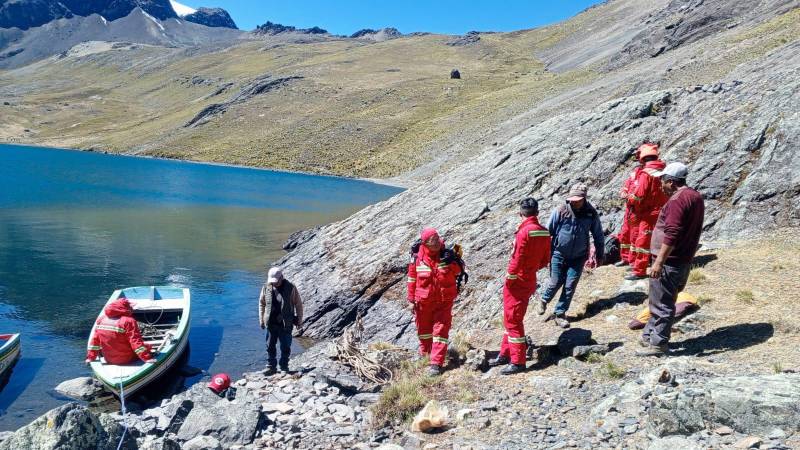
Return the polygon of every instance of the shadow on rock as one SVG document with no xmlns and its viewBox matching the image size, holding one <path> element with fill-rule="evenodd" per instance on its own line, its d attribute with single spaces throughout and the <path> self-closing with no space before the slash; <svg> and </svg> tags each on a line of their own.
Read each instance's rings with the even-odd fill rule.
<svg viewBox="0 0 800 450">
<path fill-rule="evenodd" d="M 708 264 L 718 259 L 717 255 L 713 253 L 707 254 L 697 255 L 693 260 L 691 265 L 698 267 L 704 267 Z"/>
<path fill-rule="evenodd" d="M 572 328 L 561 332 L 554 342 L 545 342 L 530 350 L 530 358 L 536 361 L 529 369 L 536 370 L 543 369 L 552 365 L 557 364 L 559 360 L 568 357 L 572 357 L 576 349 L 582 349 L 597 343 L 592 338 L 592 333 L 590 330 L 578 328 Z"/>
<path fill-rule="evenodd" d="M 718 328 L 705 335 L 675 343 L 682 347 L 672 354 L 679 355 L 685 355 L 706 356 L 734 350 L 738 350 L 762 343 L 774 335 L 774 327 L 768 323 L 747 323 Z"/>
<path fill-rule="evenodd" d="M 637 292 L 621 292 L 609 298 L 602 298 L 594 302 L 587 305 L 585 313 L 573 321 L 577 321 L 592 318 L 605 310 L 612 309 L 615 305 L 623 303 L 634 306 L 642 305 L 648 297 L 647 293 Z"/>
</svg>

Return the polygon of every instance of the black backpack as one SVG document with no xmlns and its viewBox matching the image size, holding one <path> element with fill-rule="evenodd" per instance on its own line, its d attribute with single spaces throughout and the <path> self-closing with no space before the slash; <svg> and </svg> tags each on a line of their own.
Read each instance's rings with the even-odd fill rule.
<svg viewBox="0 0 800 450">
<path fill-rule="evenodd" d="M 621 260 L 620 248 L 620 244 L 619 240 L 615 234 L 607 235 L 604 242 L 604 260 L 598 265 L 604 265 L 613 264 Z"/>
<path fill-rule="evenodd" d="M 462 257 L 463 255 L 463 250 L 459 244 L 453 244 L 453 245 L 442 248 L 440 252 L 440 259 L 443 263 L 448 264 L 455 262 L 459 265 L 461 271 L 457 278 L 457 289 L 459 293 L 461 290 L 462 284 L 466 284 L 469 280 L 469 276 L 465 269 L 465 264 Z M 412 245 L 410 251 L 410 263 L 415 264 L 422 243 L 422 239 L 417 239 Z"/>
</svg>

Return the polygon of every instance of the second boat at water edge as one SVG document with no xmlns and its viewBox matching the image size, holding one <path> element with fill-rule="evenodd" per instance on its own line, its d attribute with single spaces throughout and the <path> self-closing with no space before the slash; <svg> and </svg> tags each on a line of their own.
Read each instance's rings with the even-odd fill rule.
<svg viewBox="0 0 800 450">
<path fill-rule="evenodd" d="M 172 367 L 180 358 L 188 344 L 191 306 L 189 289 L 165 286 L 151 286 L 147 287 L 131 287 L 115 291 L 108 300 L 107 305 L 122 297 L 127 298 L 132 304 L 134 317 L 139 324 L 144 342 L 153 348 L 156 363 L 146 363 L 137 361 L 122 365 L 108 364 L 102 357 L 90 363 L 91 368 L 96 378 L 102 382 L 108 390 L 118 396 L 123 392 L 126 397 L 132 395 L 157 379 Z M 94 335 L 96 323 L 90 335 Z"/>
<path fill-rule="evenodd" d="M 19 334 L 0 334 L 0 389 L 2 388 L 6 376 L 10 374 L 10 370 L 15 364 L 19 357 L 21 347 Z"/>
</svg>

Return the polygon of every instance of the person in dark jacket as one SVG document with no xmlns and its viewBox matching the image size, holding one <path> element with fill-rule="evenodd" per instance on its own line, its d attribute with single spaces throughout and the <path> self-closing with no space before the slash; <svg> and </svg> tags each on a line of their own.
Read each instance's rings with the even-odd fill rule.
<svg viewBox="0 0 800 450">
<path fill-rule="evenodd" d="M 267 373 L 272 373 L 276 372 L 277 354 L 276 347 L 279 341 L 281 353 L 279 364 L 281 371 L 288 372 L 288 366 L 291 348 L 293 326 L 302 326 L 303 314 L 303 304 L 297 289 L 293 284 L 284 278 L 281 267 L 274 267 L 269 270 L 267 283 L 262 287 L 259 299 L 259 322 L 262 329 L 267 329 L 266 339 L 268 356 Z"/>
<path fill-rule="evenodd" d="M 705 206 L 702 195 L 685 184 L 688 170 L 684 164 L 676 162 L 668 165 L 662 170 L 652 175 L 660 179 L 664 193 L 670 196 L 659 215 L 652 236 L 650 250 L 653 260 L 650 270 L 649 305 L 651 316 L 646 325 L 640 342 L 646 349 L 636 354 L 640 356 L 660 356 L 668 353 L 668 345 L 672 326 L 675 319 L 677 297 L 686 285 L 692 262 L 697 250 L 703 226 Z"/>
<path fill-rule="evenodd" d="M 550 281 L 535 308 L 539 315 L 545 314 L 548 302 L 554 298 L 557 291 L 563 287 L 559 300 L 551 317 L 557 325 L 563 328 L 569 328 L 569 323 L 565 317 L 589 254 L 589 236 L 591 235 L 597 261 L 602 262 L 604 255 L 604 237 L 599 215 L 587 199 L 588 187 L 584 184 L 580 183 L 573 185 L 565 202 L 552 212 L 548 225 L 549 232 L 552 237 L 551 246 Z"/>
</svg>

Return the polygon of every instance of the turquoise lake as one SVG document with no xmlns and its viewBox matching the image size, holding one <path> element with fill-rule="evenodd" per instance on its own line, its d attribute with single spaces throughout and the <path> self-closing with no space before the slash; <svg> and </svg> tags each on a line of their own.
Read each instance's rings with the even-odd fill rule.
<svg viewBox="0 0 800 450">
<path fill-rule="evenodd" d="M 109 296 L 116 288 L 146 285 L 173 285 L 192 289 L 192 317 L 189 364 L 212 373 L 225 371 L 235 378 L 245 371 L 263 368 L 265 361 L 264 333 L 257 323 L 257 296 L 269 264 L 286 254 L 281 247 L 290 233 L 341 219 L 364 207 L 399 193 L 400 189 L 357 180 L 83 152 L 0 144 L 0 333 L 22 333 L 22 356 L 0 396 L 0 431 L 17 429 L 44 412 L 65 402 L 52 391 L 60 381 L 91 374 L 83 364 L 89 329 Z"/>
</svg>

